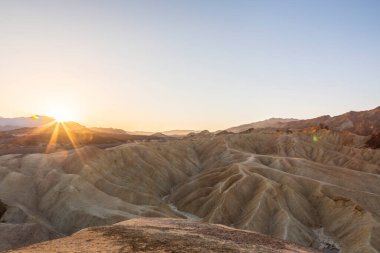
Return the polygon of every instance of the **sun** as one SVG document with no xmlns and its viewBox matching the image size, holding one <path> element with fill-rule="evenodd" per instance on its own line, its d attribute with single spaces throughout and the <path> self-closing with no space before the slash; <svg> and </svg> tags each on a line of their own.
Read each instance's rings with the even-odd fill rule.
<svg viewBox="0 0 380 253">
<path fill-rule="evenodd" d="M 70 116 L 65 112 L 57 112 L 54 116 L 54 118 L 57 120 L 55 121 L 61 122 L 70 121 Z"/>
<path fill-rule="evenodd" d="M 66 106 L 55 106 L 51 108 L 50 111 L 49 115 L 54 118 L 57 122 L 62 122 L 73 121 L 74 119 L 74 115 L 70 107 Z"/>
<path fill-rule="evenodd" d="M 82 156 L 79 149 L 80 145 L 77 139 L 77 135 L 73 133 L 70 122 L 76 121 L 77 117 L 78 107 L 74 107 L 72 103 L 61 104 L 55 103 L 47 103 L 46 110 L 44 115 L 54 119 L 42 126 L 33 130 L 37 133 L 41 133 L 45 132 L 50 134 L 50 138 L 48 144 L 47 142 L 45 153 L 50 153 L 60 148 L 60 145 L 56 146 L 62 142 L 60 135 L 66 136 L 77 154 L 79 155 L 80 160 L 82 160 Z M 38 114 L 31 117 L 36 120 L 38 120 L 41 118 Z"/>
</svg>

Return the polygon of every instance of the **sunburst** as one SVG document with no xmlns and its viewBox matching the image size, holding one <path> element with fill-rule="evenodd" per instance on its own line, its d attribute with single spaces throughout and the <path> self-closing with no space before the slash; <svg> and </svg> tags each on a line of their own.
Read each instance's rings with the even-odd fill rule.
<svg viewBox="0 0 380 253">
<path fill-rule="evenodd" d="M 59 122 L 55 122 L 55 124 L 54 129 L 52 133 L 49 141 L 46 148 L 45 153 L 50 153 L 53 149 L 54 151 L 55 145 L 56 145 L 59 134 L 59 128 L 61 123 Z M 46 131 L 46 128 L 45 129 Z"/>
<path fill-rule="evenodd" d="M 75 120 L 75 114 L 71 107 L 67 105 L 55 104 L 51 105 L 50 104 L 48 111 L 48 115 L 52 116 L 57 122 L 64 122 L 71 121 Z"/>
<path fill-rule="evenodd" d="M 42 134 L 51 133 L 49 140 L 46 146 L 45 153 L 50 153 L 55 151 L 58 143 L 63 138 L 67 138 L 71 144 L 71 145 L 82 161 L 82 156 L 80 150 L 80 145 L 77 138 L 76 134 L 74 134 L 68 122 L 74 119 L 73 114 L 68 108 L 61 106 L 56 106 L 51 108 L 50 107 L 51 112 L 50 115 L 55 119 L 44 125 L 33 130 L 31 134 L 34 135 L 38 135 Z M 36 120 L 41 120 L 40 116 L 32 116 Z"/>
<path fill-rule="evenodd" d="M 58 142 L 60 135 L 65 135 L 68 139 L 79 158 L 81 163 L 83 163 L 83 156 L 82 152 L 80 148 L 80 145 L 75 134 L 73 132 L 67 125 L 67 123 L 55 120 L 48 124 L 47 125 L 49 126 L 43 126 L 41 131 L 43 132 L 52 127 L 54 127 L 54 129 L 51 134 L 50 138 L 45 150 L 45 153 L 50 153 L 54 151 Z"/>
</svg>

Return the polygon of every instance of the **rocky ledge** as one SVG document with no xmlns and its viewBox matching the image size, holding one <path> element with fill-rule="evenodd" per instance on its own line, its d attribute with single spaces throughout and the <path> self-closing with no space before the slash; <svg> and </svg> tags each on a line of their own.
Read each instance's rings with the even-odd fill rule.
<svg viewBox="0 0 380 253">
<path fill-rule="evenodd" d="M 269 252 L 293 253 L 316 252 L 315 250 L 299 246 L 289 242 L 277 239 L 251 231 L 241 230 L 231 228 L 221 225 L 210 224 L 181 219 L 157 218 L 139 218 L 122 222 L 109 226 L 103 226 L 84 229 L 70 236 L 64 238 L 43 242 L 8 252 L 30 253 L 47 252 L 258 252 L 262 253 Z"/>
</svg>

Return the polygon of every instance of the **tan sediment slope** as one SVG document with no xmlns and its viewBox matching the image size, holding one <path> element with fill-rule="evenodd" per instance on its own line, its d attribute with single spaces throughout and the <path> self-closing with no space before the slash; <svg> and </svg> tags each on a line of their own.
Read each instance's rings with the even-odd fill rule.
<svg viewBox="0 0 380 253">
<path fill-rule="evenodd" d="M 140 218 L 126 221 L 109 226 L 97 227 L 82 230 L 69 237 L 64 238 L 37 244 L 11 252 L 27 253 L 58 252 L 170 252 L 216 252 L 289 253 L 300 253 L 317 252 L 311 249 L 304 248 L 288 242 L 263 235 L 254 232 L 234 229 L 224 226 L 179 219 Z"/>
<path fill-rule="evenodd" d="M 290 134 L 267 130 L 256 130 L 246 134 L 226 134 L 216 135 L 204 132 L 180 140 L 123 145 L 105 150 L 89 147 L 74 151 L 47 154 L 0 156 L 0 199 L 9 207 L 2 218 L 9 217 L 2 225 L 23 225 L 36 224 L 44 228 L 40 240 L 63 234 L 67 235 L 86 227 L 105 225 L 141 216 L 187 218 L 222 224 L 236 228 L 255 231 L 315 248 L 339 248 L 344 252 L 380 252 L 380 150 L 361 148 L 368 139 L 348 133 L 325 130 L 296 132 Z M 11 240 L 0 243 L 1 250 L 21 245 Z M 22 210 L 24 219 L 19 217 L 16 210 Z M 12 233 L 17 234 L 16 228 Z"/>
</svg>

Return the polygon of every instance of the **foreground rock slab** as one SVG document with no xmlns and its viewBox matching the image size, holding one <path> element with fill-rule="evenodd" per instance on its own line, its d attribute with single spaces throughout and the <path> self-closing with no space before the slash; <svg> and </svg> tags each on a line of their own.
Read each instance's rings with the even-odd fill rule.
<svg viewBox="0 0 380 253">
<path fill-rule="evenodd" d="M 299 246 L 288 242 L 250 231 L 233 229 L 225 226 L 191 221 L 182 219 L 160 218 L 139 218 L 118 223 L 114 225 L 108 226 L 95 227 L 84 229 L 68 237 L 63 238 L 36 244 L 23 248 L 9 252 L 27 253 L 31 252 L 35 253 L 42 252 L 258 252 L 263 253 L 267 252 L 296 253 L 317 252 L 317 251 Z"/>
</svg>

